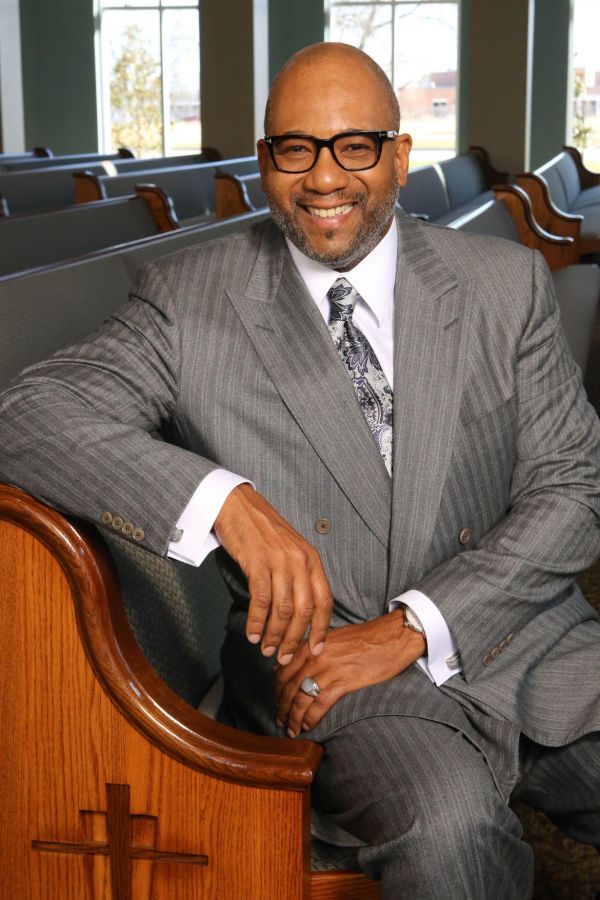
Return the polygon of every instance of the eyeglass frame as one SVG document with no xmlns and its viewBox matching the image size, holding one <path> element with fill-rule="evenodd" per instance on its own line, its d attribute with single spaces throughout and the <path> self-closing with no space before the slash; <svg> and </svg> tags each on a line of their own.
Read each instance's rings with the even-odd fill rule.
<svg viewBox="0 0 600 900">
<path fill-rule="evenodd" d="M 368 170 L 376 166 L 380 160 L 384 143 L 399 136 L 399 132 L 395 130 L 381 130 L 379 131 L 353 131 L 337 133 L 328 139 L 321 139 L 311 135 L 296 133 L 266 136 L 263 139 L 269 150 L 272 161 L 277 171 L 287 174 L 304 174 L 314 168 L 319 158 L 321 150 L 325 147 L 329 150 L 336 164 L 345 171 L 355 172 Z M 334 142 L 341 137 L 368 136 L 377 140 L 377 155 L 375 161 L 370 165 L 353 169 L 348 169 L 338 160 L 333 147 Z M 299 170 L 288 170 L 280 168 L 275 158 L 273 141 L 296 138 L 313 141 L 316 146 L 316 154 L 314 160 L 308 168 Z"/>
</svg>

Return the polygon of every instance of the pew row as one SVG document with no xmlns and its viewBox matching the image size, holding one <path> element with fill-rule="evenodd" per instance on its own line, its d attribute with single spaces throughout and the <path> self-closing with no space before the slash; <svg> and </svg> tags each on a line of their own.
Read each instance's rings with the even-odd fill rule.
<svg viewBox="0 0 600 900">
<path fill-rule="evenodd" d="M 49 161 L 52 165 L 41 168 L 36 164 L 29 168 L 25 167 L 14 171 L 0 171 L 0 197 L 6 201 L 4 215 L 47 211 L 72 205 L 76 202 L 75 187 L 72 173 L 84 171 L 94 176 L 112 177 L 113 167 L 118 171 L 121 165 L 128 171 L 126 167 L 130 165 L 132 173 L 140 169 L 145 172 L 152 160 L 142 160 L 126 157 L 110 159 L 105 156 L 66 163 L 63 158 L 53 158 Z M 176 157 L 161 157 L 156 162 L 157 168 L 173 169 L 181 166 Z M 132 183 L 129 190 L 115 192 L 109 196 L 121 196 L 132 193 L 136 176 L 132 176 Z M 103 199 L 107 194 L 97 191 L 87 199 Z M 207 148 L 209 160 L 218 155 L 217 151 Z M 198 164 L 205 158 L 201 155 L 195 154 L 191 158 Z M 54 160 L 58 160 L 58 164 L 54 164 Z"/>
<path fill-rule="evenodd" d="M 469 152 L 445 161 L 413 170 L 409 172 L 406 185 L 401 188 L 399 194 L 399 203 L 402 209 L 408 213 L 427 220 L 435 224 L 446 225 L 492 198 L 491 186 L 509 181 L 507 173 L 499 172 L 492 167 L 487 152 L 481 147 L 472 147 Z"/>
<path fill-rule="evenodd" d="M 585 169 L 578 150 L 566 146 L 562 152 L 534 171 L 517 175 L 516 181 L 530 196 L 536 219 L 542 226 L 553 233 L 571 236 L 577 241 L 581 255 L 600 253 L 600 175 Z"/>
<path fill-rule="evenodd" d="M 92 204 L 76 205 L 53 211 L 38 214 L 13 216 L 0 220 L 0 276 L 75 258 L 94 251 L 125 244 L 172 229 L 168 220 L 159 225 L 153 209 L 144 196 L 119 198 Z"/>
<path fill-rule="evenodd" d="M 566 337 L 575 361 L 584 373 L 587 365 L 600 296 L 600 268 L 593 264 L 570 264 L 552 271 L 557 300 Z M 523 238 L 524 222 L 532 218 L 531 207 L 528 196 L 519 187 L 507 187 L 496 190 L 496 198 L 451 223 L 450 227 L 478 234 L 498 237 L 525 244 L 533 249 L 542 249 L 541 243 L 552 236 L 545 237 L 532 230 L 530 237 Z M 520 205 L 522 212 L 518 212 Z"/>
<path fill-rule="evenodd" d="M 136 171 L 123 173 L 112 177 L 93 172 L 75 173 L 74 178 L 76 184 L 75 191 L 77 202 L 87 202 L 132 194 L 137 184 L 154 184 L 172 199 L 177 218 L 183 225 L 193 225 L 215 218 L 216 203 L 215 176 L 218 172 L 229 172 L 241 175 L 258 172 L 257 157 L 244 157 L 223 161 Z"/>
<path fill-rule="evenodd" d="M 33 169 L 43 169 L 66 166 L 76 166 L 81 167 L 106 161 L 115 163 L 135 160 L 133 152 L 127 148 L 120 148 L 117 152 L 108 154 L 94 153 L 71 154 L 45 157 L 35 155 L 19 158 L 0 158 L 0 171 L 23 171 Z"/>
</svg>

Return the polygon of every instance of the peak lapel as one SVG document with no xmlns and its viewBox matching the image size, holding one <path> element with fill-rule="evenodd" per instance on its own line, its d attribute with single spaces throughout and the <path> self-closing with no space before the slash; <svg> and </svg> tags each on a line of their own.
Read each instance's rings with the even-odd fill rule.
<svg viewBox="0 0 600 900">
<path fill-rule="evenodd" d="M 438 514 L 440 499 L 451 453 L 461 395 L 472 294 L 471 283 L 459 285 L 455 274 L 441 258 L 419 224 L 403 216 L 399 221 L 399 257 L 396 281 L 394 369 L 394 478 L 388 597 L 392 597 L 409 587 L 419 575 Z"/>
<path fill-rule="evenodd" d="M 280 236 L 270 232 L 261 247 L 251 277 L 245 291 L 228 290 L 228 295 L 256 350 L 284 402 L 311 444 L 358 513 L 377 537 L 386 545 L 389 537 L 391 506 L 391 485 L 384 464 L 357 399 L 349 376 L 334 346 L 322 317 L 307 291 Z"/>
</svg>

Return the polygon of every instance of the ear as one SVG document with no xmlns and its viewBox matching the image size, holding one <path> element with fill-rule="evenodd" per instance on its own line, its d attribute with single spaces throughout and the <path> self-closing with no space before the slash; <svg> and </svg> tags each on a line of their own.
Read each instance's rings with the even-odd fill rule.
<svg viewBox="0 0 600 900">
<path fill-rule="evenodd" d="M 407 178 L 410 152 L 412 147 L 412 137 L 407 133 L 399 134 L 395 139 L 395 165 L 398 181 L 401 187 L 405 185 Z"/>
<path fill-rule="evenodd" d="M 265 177 L 271 164 L 270 152 L 263 138 L 262 138 L 257 141 L 257 151 L 259 171 L 261 176 L 261 182 Z"/>
</svg>

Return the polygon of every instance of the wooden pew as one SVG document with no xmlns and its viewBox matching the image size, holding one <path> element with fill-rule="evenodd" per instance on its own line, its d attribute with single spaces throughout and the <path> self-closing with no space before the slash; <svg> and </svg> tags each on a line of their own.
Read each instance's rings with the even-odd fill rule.
<svg viewBox="0 0 600 900">
<path fill-rule="evenodd" d="M 575 148 L 565 147 L 561 153 L 532 172 L 518 174 L 516 181 L 530 196 L 536 219 L 545 228 L 555 233 L 571 236 L 578 242 L 581 255 L 600 253 L 600 176 L 585 169 L 579 153 Z"/>
<path fill-rule="evenodd" d="M 406 212 L 437 224 L 446 225 L 492 198 L 491 188 L 495 184 L 506 183 L 508 179 L 507 173 L 499 172 L 492 167 L 487 153 L 482 147 L 473 147 L 466 153 L 433 165 L 422 167 L 409 172 L 406 185 L 401 188 L 399 194 L 399 204 Z"/>
<path fill-rule="evenodd" d="M 143 197 L 127 197 L 93 204 L 75 205 L 54 211 L 29 215 L 25 214 L 0 219 L 0 276 L 69 259 L 97 250 L 130 242 L 171 229 L 157 225 L 152 209 Z"/>
<path fill-rule="evenodd" d="M 575 361 L 584 373 L 587 365 L 600 296 L 600 269 L 596 265 L 578 264 L 577 246 L 572 238 L 556 237 L 539 228 L 535 220 L 527 194 L 517 186 L 501 186 L 494 190 L 495 198 L 449 224 L 453 228 L 483 235 L 488 235 L 522 243 L 543 253 L 551 267 L 558 304 L 566 337 Z"/>
<path fill-rule="evenodd" d="M 90 253 L 69 261 L 36 268 L 0 278 L 0 389 L 24 367 L 44 358 L 59 348 L 88 334 L 126 301 L 130 283 L 138 268 L 145 262 L 194 244 L 227 234 L 240 228 L 247 227 L 266 218 L 266 213 L 260 212 L 141 239 L 124 245 Z"/>
<path fill-rule="evenodd" d="M 188 166 L 177 166 L 119 174 L 113 177 L 97 175 L 98 173 L 77 173 L 73 176 L 76 184 L 75 191 L 77 202 L 85 202 L 130 194 L 138 184 L 154 184 L 172 199 L 177 220 L 183 225 L 193 225 L 216 218 L 216 204 L 215 173 L 220 172 L 232 172 L 242 175 L 258 172 L 257 157 L 245 157 L 241 158 Z"/>
</svg>

